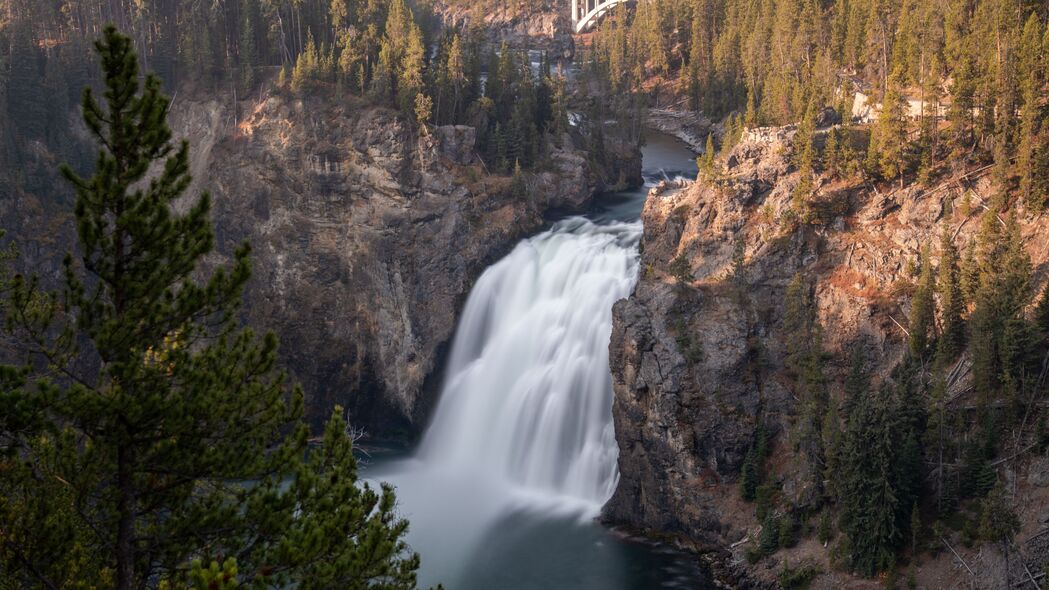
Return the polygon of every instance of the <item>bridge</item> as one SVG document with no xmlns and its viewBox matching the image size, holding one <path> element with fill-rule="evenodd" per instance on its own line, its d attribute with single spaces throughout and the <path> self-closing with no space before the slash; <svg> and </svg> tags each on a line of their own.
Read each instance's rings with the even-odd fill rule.
<svg viewBox="0 0 1049 590">
<path fill-rule="evenodd" d="M 610 10 L 618 5 L 633 1 L 634 0 L 572 0 L 571 13 L 572 21 L 576 33 L 582 33 L 588 30 L 597 23 L 600 18 Z"/>
</svg>

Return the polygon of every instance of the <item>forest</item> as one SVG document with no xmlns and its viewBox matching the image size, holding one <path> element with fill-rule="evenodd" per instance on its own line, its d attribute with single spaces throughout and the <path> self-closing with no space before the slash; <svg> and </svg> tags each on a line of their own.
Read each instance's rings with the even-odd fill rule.
<svg viewBox="0 0 1049 590">
<path fill-rule="evenodd" d="M 995 163 L 996 175 L 1036 210 L 1044 206 L 1049 190 L 1049 131 L 1046 122 L 1046 84 L 1049 79 L 1049 34 L 1046 3 L 1016 0 L 951 0 L 943 3 L 914 0 L 697 0 L 692 2 L 654 1 L 639 3 L 635 13 L 617 12 L 594 35 L 590 65 L 623 91 L 638 91 L 658 98 L 662 88 L 717 120 L 726 119 L 725 139 L 729 147 L 741 128 L 799 123 L 803 134 L 811 134 L 826 107 L 851 116 L 855 94 L 862 93 L 881 106 L 871 132 L 860 141 L 848 136 L 848 124 L 829 134 L 830 148 L 823 158 L 833 174 L 847 166 L 876 179 L 927 179 L 948 160 Z M 799 165 L 812 170 L 811 151 Z"/>
<path fill-rule="evenodd" d="M 441 30 L 427 4 L 395 0 L 316 0 L 142 1 L 74 0 L 54 2 L 7 0 L 0 5 L 0 84 L 7 89 L 1 106 L 17 128 L 11 136 L 61 143 L 71 108 L 77 104 L 82 87 L 100 82 L 91 64 L 91 45 L 107 22 L 115 23 L 132 38 L 146 71 L 155 72 L 167 90 L 229 92 L 235 102 L 272 85 L 303 96 L 313 93 L 363 100 L 367 104 L 395 105 L 408 119 L 419 125 L 469 124 L 478 130 L 478 148 L 492 172 L 509 174 L 517 163 L 527 171 L 539 161 L 547 137 L 568 131 L 565 79 L 544 57 L 536 70 L 521 49 L 483 45 L 479 30 Z"/>
</svg>

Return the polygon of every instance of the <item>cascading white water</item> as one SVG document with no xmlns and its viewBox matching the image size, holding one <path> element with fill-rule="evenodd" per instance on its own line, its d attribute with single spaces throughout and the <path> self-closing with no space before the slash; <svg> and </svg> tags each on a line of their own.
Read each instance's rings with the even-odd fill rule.
<svg viewBox="0 0 1049 590">
<path fill-rule="evenodd" d="M 560 499 L 596 510 L 611 496 L 617 481 L 617 449 L 611 417 L 612 396 L 608 358 L 612 304 L 631 293 L 637 275 L 640 222 L 597 225 L 583 218 L 571 218 L 520 244 L 510 254 L 484 272 L 472 290 L 460 320 L 447 371 L 447 379 L 434 419 L 421 445 L 419 458 L 430 467 L 505 483 L 518 491 L 545 500 Z"/>
<path fill-rule="evenodd" d="M 639 218 L 648 188 L 666 176 L 695 176 L 694 157 L 675 140 L 665 136 L 656 136 L 643 148 L 647 185 L 643 189 L 604 196 L 588 218 L 570 218 L 517 245 L 511 253 L 487 269 L 474 285 L 462 314 L 445 372 L 445 383 L 430 426 L 414 456 L 401 460 L 379 460 L 366 467 L 371 482 L 387 481 L 396 487 L 399 511 L 411 523 L 406 541 L 421 554 L 420 588 L 441 583 L 450 590 L 557 588 L 561 590 L 647 590 L 667 583 L 703 587 L 694 576 L 681 578 L 680 561 L 628 544 L 591 522 L 617 484 L 617 448 L 612 423 L 612 395 L 608 353 L 614 302 L 629 295 L 637 279 L 642 228 Z M 676 563 L 674 572 L 658 570 L 668 559 Z"/>
<path fill-rule="evenodd" d="M 372 477 L 395 485 L 402 514 L 412 522 L 407 541 L 425 556 L 420 582 L 423 586 L 440 582 L 448 588 L 472 587 L 466 572 L 494 526 L 522 512 L 591 519 L 611 495 L 617 482 L 617 448 L 612 421 L 612 394 L 608 355 L 613 303 L 630 294 L 637 277 L 641 223 L 610 222 L 597 224 L 580 217 L 559 221 L 551 229 L 518 244 L 512 252 L 483 273 L 472 290 L 460 320 L 447 367 L 445 384 L 432 422 L 415 456 L 372 471 Z"/>
</svg>

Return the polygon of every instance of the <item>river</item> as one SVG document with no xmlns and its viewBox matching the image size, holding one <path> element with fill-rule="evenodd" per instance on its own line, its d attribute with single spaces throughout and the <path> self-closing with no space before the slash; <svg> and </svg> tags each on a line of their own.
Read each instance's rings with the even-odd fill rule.
<svg viewBox="0 0 1049 590">
<path fill-rule="evenodd" d="M 411 454 L 378 453 L 363 467 L 363 475 L 371 481 L 387 481 L 396 487 L 401 513 L 412 522 L 407 541 L 421 554 L 420 588 L 442 583 L 447 590 L 636 590 L 711 587 L 695 557 L 662 545 L 630 539 L 594 522 L 618 482 L 617 448 L 612 423 L 612 394 L 608 355 L 613 303 L 630 294 L 638 277 L 640 214 L 648 188 L 664 178 L 695 177 L 696 165 L 692 153 L 674 138 L 655 132 L 647 134 L 643 154 L 644 188 L 599 197 L 589 214 L 555 220 L 548 229 L 522 242 L 478 277 L 461 316 L 445 373 L 446 380 L 431 423 L 417 448 Z"/>
</svg>

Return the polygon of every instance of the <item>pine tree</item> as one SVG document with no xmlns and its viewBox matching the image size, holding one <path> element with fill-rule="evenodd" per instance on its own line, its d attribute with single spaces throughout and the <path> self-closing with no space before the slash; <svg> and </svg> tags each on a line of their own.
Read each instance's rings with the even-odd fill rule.
<svg viewBox="0 0 1049 590">
<path fill-rule="evenodd" d="M 704 178 L 709 182 L 713 182 L 717 177 L 716 153 L 712 133 L 708 133 L 704 151 L 700 157 L 698 162 L 700 171 Z"/>
<path fill-rule="evenodd" d="M 425 50 L 421 30 L 412 22 L 409 27 L 409 35 L 406 43 L 397 77 L 397 99 L 402 112 L 411 115 L 416 114 L 416 105 L 418 101 L 418 95 L 423 94 L 425 87 L 423 77 Z M 409 10 L 407 18 L 411 20 L 411 14 Z"/>
<path fill-rule="evenodd" d="M 757 489 L 760 484 L 759 469 L 757 463 L 756 452 L 752 446 L 745 457 L 740 474 L 740 495 L 743 500 L 749 502 L 755 500 Z"/>
<path fill-rule="evenodd" d="M 109 26 L 96 47 L 103 63 L 105 107 L 86 89 L 83 98 L 84 122 L 100 145 L 95 175 L 84 179 L 67 167 L 62 171 L 76 193 L 75 216 L 80 259 L 65 258 L 65 289 L 59 294 L 44 293 L 33 279 L 16 278 L 6 305 L 5 317 L 35 356 L 25 361 L 43 369 L 32 381 L 9 392 L 0 408 L 1 437 L 20 461 L 0 463 L 0 573 L 16 586 L 146 588 L 163 581 L 179 584 L 193 560 L 235 556 L 239 582 L 298 588 L 356 587 L 413 588 L 419 560 L 402 541 L 407 524 L 395 516 L 393 490 L 359 485 L 351 442 L 338 409 L 329 422 L 321 446 L 306 453 L 307 427 L 301 419 L 303 396 L 275 370 L 277 339 L 237 327 L 237 311 L 250 271 L 248 246 L 237 249 L 231 266 L 207 273 L 197 266 L 214 244 L 208 194 L 172 210 L 190 184 L 188 144 L 174 144 L 165 119 L 170 103 L 151 74 L 142 84 L 131 41 Z M 37 423 L 13 430 L 25 409 L 32 409 Z M 24 374 L 19 369 L 3 368 L 0 375 Z"/>
<path fill-rule="evenodd" d="M 893 459 L 892 488 L 897 501 L 896 508 L 897 527 L 902 531 L 908 530 L 911 513 L 911 507 L 921 499 L 924 479 L 925 481 L 923 434 L 926 430 L 927 414 L 923 385 L 919 379 L 922 368 L 912 360 L 903 364 L 897 371 L 896 395 L 890 408 L 890 426 L 891 436 L 895 443 L 893 449 L 894 455 Z"/>
<path fill-rule="evenodd" d="M 1034 312 L 1034 317 L 1035 327 L 1043 336 L 1043 338 L 1049 339 L 1049 283 L 1047 283 L 1043 289 L 1037 305 Z"/>
<path fill-rule="evenodd" d="M 848 539 L 846 561 L 851 570 L 869 577 L 894 565 L 896 547 L 902 537 L 897 518 L 899 501 L 892 485 L 894 461 L 894 447 L 898 441 L 894 440 L 891 424 L 889 393 L 883 389 L 881 393 L 860 395 L 852 407 L 844 437 L 841 483 L 842 512 L 840 527 Z"/>
<path fill-rule="evenodd" d="M 786 368 L 792 373 L 795 378 L 803 378 L 806 366 L 811 353 L 814 333 L 816 325 L 816 308 L 811 296 L 811 288 L 800 273 L 796 273 L 788 285 L 784 297 L 784 313 L 783 324 L 786 337 L 787 357 L 785 361 Z"/>
<path fill-rule="evenodd" d="M 978 262 L 976 258 L 976 242 L 971 240 L 966 247 L 960 267 L 960 284 L 963 300 L 963 308 L 966 307 L 975 300 L 976 293 L 979 287 L 979 271 Z"/>
<path fill-rule="evenodd" d="M 935 307 L 934 302 L 935 283 L 928 245 L 921 252 L 921 269 L 917 288 L 911 302 L 910 321 L 910 352 L 914 357 L 919 359 L 923 358 L 926 352 L 934 326 Z"/>
<path fill-rule="evenodd" d="M 882 107 L 871 141 L 872 159 L 877 165 L 877 170 L 883 178 L 891 180 L 900 176 L 900 186 L 903 187 L 903 176 L 908 166 L 908 142 L 906 116 L 907 103 L 899 90 L 899 82 L 894 80 L 883 98 Z"/>
<path fill-rule="evenodd" d="M 446 77 L 451 87 L 452 92 L 450 110 L 451 115 L 449 120 L 452 124 L 459 122 L 462 114 L 463 97 L 467 81 L 465 70 L 466 65 L 461 42 L 459 35 L 455 34 L 452 39 L 446 64 Z"/>
<path fill-rule="evenodd" d="M 794 148 L 795 161 L 798 171 L 799 180 L 793 191 L 792 205 L 795 211 L 799 213 L 805 222 L 810 217 L 808 201 L 813 191 L 813 177 L 815 170 L 816 151 L 815 146 L 815 104 L 810 101 L 802 121 L 797 130 Z"/>
<path fill-rule="evenodd" d="M 520 163 L 519 161 L 515 161 L 513 173 L 511 180 L 510 191 L 512 197 L 516 200 L 523 200 L 527 198 L 527 185 L 524 179 Z"/>
<path fill-rule="evenodd" d="M 823 478 L 826 483 L 825 490 L 827 499 L 832 501 L 839 497 L 838 480 L 841 468 L 840 456 L 842 452 L 842 434 L 837 401 L 829 398 L 826 411 L 822 424 L 822 441 L 824 452 L 824 461 Z"/>
<path fill-rule="evenodd" d="M 997 480 L 994 487 L 981 504 L 980 523 L 980 536 L 985 540 L 999 545 L 1004 553 L 1006 562 L 1006 586 L 1012 588 L 1009 568 L 1010 556 L 1010 549 L 1013 539 L 1021 529 L 1021 523 L 1001 482 Z"/>
<path fill-rule="evenodd" d="M 320 54 L 313 37 L 312 32 L 308 32 L 306 45 L 303 51 L 296 60 L 295 66 L 292 72 L 291 83 L 292 91 L 299 92 L 307 88 L 309 84 L 315 81 L 319 76 L 321 69 L 321 61 Z"/>
<path fill-rule="evenodd" d="M 941 234 L 941 255 L 937 287 L 940 298 L 940 316 L 941 336 L 937 344 L 937 354 L 942 363 L 953 360 L 961 350 L 964 344 L 965 333 L 962 315 L 964 308 L 957 249 L 954 245 L 950 230 L 945 226 Z"/>
<path fill-rule="evenodd" d="M 779 523 L 778 519 L 772 514 L 768 514 L 762 521 L 762 529 L 759 538 L 759 547 L 762 554 L 767 556 L 773 554 L 780 548 Z"/>
</svg>

